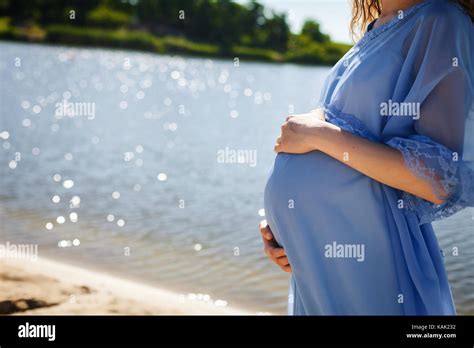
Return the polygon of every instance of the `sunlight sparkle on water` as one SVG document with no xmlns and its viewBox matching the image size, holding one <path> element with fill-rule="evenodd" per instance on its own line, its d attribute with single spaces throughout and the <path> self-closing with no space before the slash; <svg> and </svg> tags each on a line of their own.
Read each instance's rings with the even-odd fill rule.
<svg viewBox="0 0 474 348">
<path fill-rule="evenodd" d="M 79 208 L 81 200 L 79 196 L 73 196 L 70 201 L 70 208 Z"/>
<path fill-rule="evenodd" d="M 67 189 L 69 189 L 73 187 L 74 185 L 74 184 L 73 180 L 65 180 L 63 183 L 63 187 Z"/>
<path fill-rule="evenodd" d="M 42 109 L 41 110 L 41 106 L 37 105 L 35 105 L 32 110 L 34 112 L 32 113 L 38 114 L 40 113 Z"/>
<path fill-rule="evenodd" d="M 69 214 L 70 221 L 74 223 L 78 221 L 78 214 L 74 212 L 73 212 Z"/>
<path fill-rule="evenodd" d="M 17 162 L 13 160 L 12 159 L 9 163 L 9 168 L 11 169 L 15 169 L 17 166 Z"/>
<path fill-rule="evenodd" d="M 167 174 L 163 173 L 159 173 L 161 174 L 158 174 L 157 179 L 162 182 L 167 180 Z"/>
<path fill-rule="evenodd" d="M 171 78 L 175 80 L 179 79 L 180 75 L 180 72 L 175 70 L 175 72 L 174 70 L 171 74 Z"/>
<path fill-rule="evenodd" d="M 125 152 L 124 155 L 124 161 L 128 162 L 132 160 L 134 158 L 135 154 L 132 152 Z"/>
</svg>

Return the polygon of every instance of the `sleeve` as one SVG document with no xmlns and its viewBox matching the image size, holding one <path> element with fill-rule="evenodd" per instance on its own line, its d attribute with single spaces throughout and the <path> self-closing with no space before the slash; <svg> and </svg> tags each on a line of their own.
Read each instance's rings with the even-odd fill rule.
<svg viewBox="0 0 474 348">
<path fill-rule="evenodd" d="M 474 206 L 474 145 L 473 70 L 473 25 L 469 18 L 456 8 L 454 13 L 443 14 L 436 13 L 424 18 L 417 31 L 413 36 L 406 53 L 406 64 L 412 64 L 413 83 L 404 101 L 417 104 L 420 108 L 415 123 L 415 134 L 404 138 L 394 137 L 387 141 L 388 145 L 400 151 L 408 168 L 416 175 L 431 184 L 433 191 L 443 204 L 437 205 L 405 192 L 401 193 L 404 206 L 418 215 L 421 224 L 447 217 L 468 206 Z"/>
</svg>

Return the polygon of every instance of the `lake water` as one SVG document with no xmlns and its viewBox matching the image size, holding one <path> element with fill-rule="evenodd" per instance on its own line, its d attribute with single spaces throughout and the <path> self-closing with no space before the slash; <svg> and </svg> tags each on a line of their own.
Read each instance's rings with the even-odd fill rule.
<svg viewBox="0 0 474 348">
<path fill-rule="evenodd" d="M 281 122 L 287 114 L 305 112 L 317 105 L 320 89 L 328 68 L 227 61 L 172 57 L 124 51 L 55 47 L 2 42 L 0 46 L 0 242 L 38 243 L 40 255 L 109 272 L 173 290 L 191 297 L 203 294 L 255 312 L 285 313 L 288 277 L 263 256 L 258 227 L 262 215 L 264 183 L 274 156 L 272 149 Z M 446 264 L 459 314 L 474 313 L 474 251 L 473 210 L 466 210 L 434 226 L 446 255 Z"/>
</svg>

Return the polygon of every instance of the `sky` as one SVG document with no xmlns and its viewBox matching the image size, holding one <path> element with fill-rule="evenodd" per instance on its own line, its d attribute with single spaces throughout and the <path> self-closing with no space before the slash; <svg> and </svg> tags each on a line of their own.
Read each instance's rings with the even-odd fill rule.
<svg viewBox="0 0 474 348">
<path fill-rule="evenodd" d="M 292 31 L 299 32 L 306 18 L 311 18 L 317 20 L 321 25 L 322 31 L 330 35 L 333 41 L 348 43 L 352 42 L 349 33 L 349 25 L 351 9 L 350 4 L 350 0 L 259 0 L 262 4 L 279 12 L 283 12 L 287 13 L 288 18 Z M 246 1 L 242 0 L 238 2 L 246 3 Z"/>
</svg>

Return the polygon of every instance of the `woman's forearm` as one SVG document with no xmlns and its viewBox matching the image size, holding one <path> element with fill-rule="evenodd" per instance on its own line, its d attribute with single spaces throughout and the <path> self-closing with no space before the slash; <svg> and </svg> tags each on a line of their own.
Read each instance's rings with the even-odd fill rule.
<svg viewBox="0 0 474 348">
<path fill-rule="evenodd" d="M 386 145 L 373 142 L 359 136 L 349 133 L 334 125 L 328 123 L 327 126 L 318 128 L 313 139 L 315 148 L 338 160 L 352 168 L 379 182 L 394 188 L 407 192 L 431 202 L 435 204 L 441 204 L 444 202 L 433 191 L 431 184 L 412 173 L 405 163 L 402 154 L 397 150 Z"/>
</svg>

